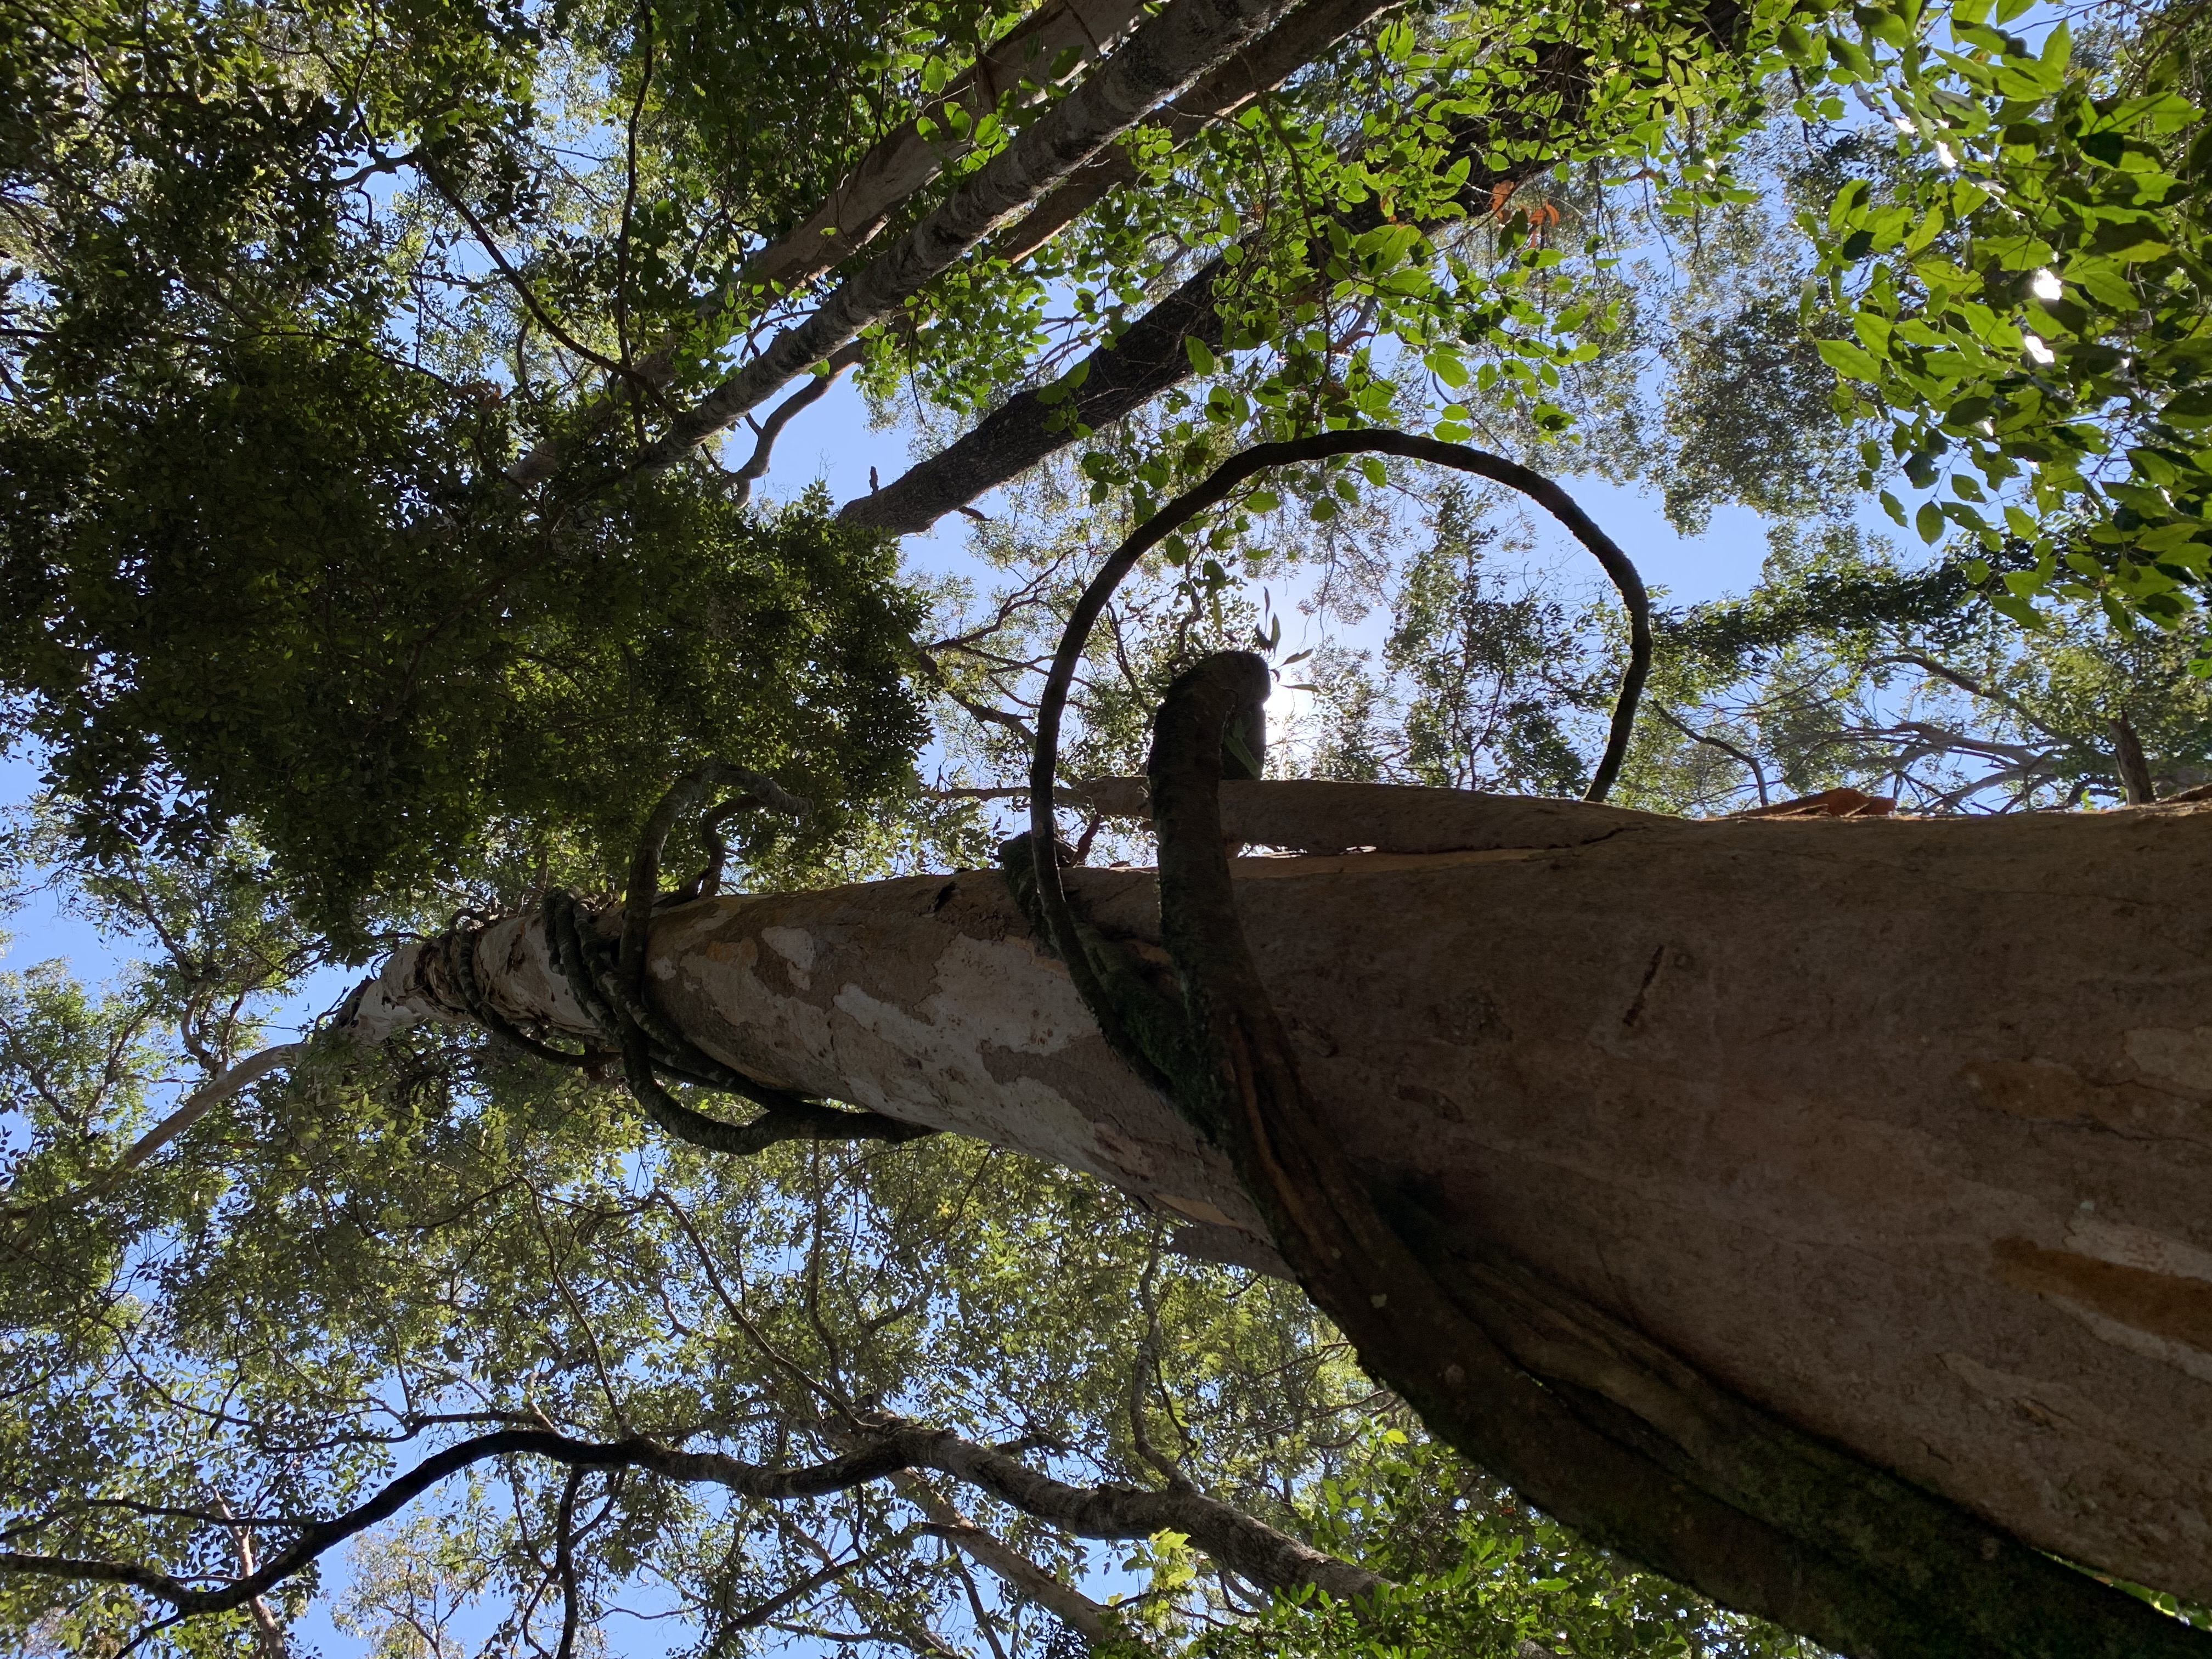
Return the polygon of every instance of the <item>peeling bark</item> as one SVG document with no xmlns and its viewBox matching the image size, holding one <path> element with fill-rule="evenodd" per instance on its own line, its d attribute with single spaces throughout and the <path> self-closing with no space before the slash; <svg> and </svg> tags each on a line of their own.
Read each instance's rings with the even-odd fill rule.
<svg viewBox="0 0 2212 1659">
<path fill-rule="evenodd" d="M 1950 1497 L 2042 1549 L 2201 1600 L 2212 1596 L 2212 921 L 2187 902 L 2212 875 L 2212 806 L 1961 820 L 1792 818 L 1697 823 L 1612 808 L 1349 784 L 1228 784 L 1230 834 L 1304 854 L 1239 860 L 1237 900 L 1271 995 L 1300 1048 L 1309 1090 L 1374 1182 L 1414 1193 L 1467 1239 L 1508 1252 L 1778 1416 Z M 1269 1248 L 1224 1163 L 1109 1051 L 994 873 L 975 872 L 671 908 L 656 921 L 649 963 L 659 1006 L 705 1049 L 768 1080 L 1088 1170 L 1221 1241 Z M 485 934 L 477 964 L 484 988 L 517 1018 L 580 1029 L 531 925 L 511 921 Z M 1092 918 L 1146 955 L 1158 938 L 1150 871 L 1075 870 L 1071 887 Z M 394 960 L 362 1018 L 454 1017 L 433 952 Z"/>
</svg>

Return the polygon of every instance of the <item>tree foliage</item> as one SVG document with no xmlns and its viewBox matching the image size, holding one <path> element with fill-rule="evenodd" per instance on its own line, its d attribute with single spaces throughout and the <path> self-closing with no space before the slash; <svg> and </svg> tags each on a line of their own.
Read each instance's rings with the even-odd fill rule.
<svg viewBox="0 0 2212 1659">
<path fill-rule="evenodd" d="M 986 860 L 1025 767 L 1042 662 L 1101 553 L 1179 486 L 1252 441 L 1391 422 L 1650 488 L 1693 531 L 1732 504 L 1770 520 L 1771 558 L 1751 593 L 1672 610 L 1622 799 L 1721 813 L 1846 784 L 1923 811 L 2034 810 L 2141 799 L 2212 780 L 2206 639 L 2203 13 L 2186 5 L 2023 35 L 2021 7 L 1698 3 L 1296 9 L 1258 38 L 1288 66 L 1261 88 L 1194 72 L 974 240 L 925 270 L 912 238 L 1004 173 L 1141 19 L 1084 32 L 997 3 L 121 6 L 83 0 L 0 9 L 0 689 L 51 793 L 11 845 L 18 881 L 53 878 L 147 961 L 94 991 L 50 963 L 0 981 L 1 1544 L 223 1581 L 423 1460 L 498 1432 L 718 1452 L 771 1473 L 823 1466 L 929 1429 L 1097 1498 L 1205 1498 L 1389 1580 L 1357 1604 L 1247 1576 L 1173 1526 L 1112 1540 L 932 1464 L 780 1496 L 530 1451 L 486 1457 L 251 1605 L 164 1629 L 137 1650 L 239 1654 L 335 1593 L 339 1627 L 381 1655 L 575 1653 L 649 1613 L 702 1655 L 814 1641 L 864 1651 L 1190 1654 L 1796 1655 L 1802 1644 L 1588 1548 L 1435 1446 L 1290 1285 L 1179 1253 L 1169 1228 L 1091 1182 L 945 1138 L 896 1150 L 785 1146 L 740 1163 L 655 1139 L 591 1070 L 555 1073 L 482 1036 L 427 1033 L 261 1080 L 131 1167 L 134 1138 L 246 1053 L 306 974 L 449 909 L 616 885 L 645 812 L 672 777 L 709 757 L 770 772 L 815 803 L 798 831 L 762 823 L 740 850 L 757 876 L 796 882 Z M 1618 616 L 1493 502 L 1370 458 L 1260 480 L 1168 545 L 1115 601 L 1084 664 L 1065 781 L 1139 769 L 1163 688 L 1208 651 L 1258 644 L 1310 708 L 1279 734 L 1278 769 L 1548 794 L 1583 787 L 1617 672 Z M 879 496 L 965 505 L 1004 485 L 960 578 L 904 571 L 869 502 L 746 499 L 787 415 L 854 362 L 879 411 L 917 406 L 935 447 Z M 0 1643 L 105 1659 L 143 1629 L 158 1597 L 29 1571 L 0 1573 Z M 769 350 L 864 280 L 885 303 L 789 377 L 763 374 Z M 842 187 L 897 163 L 908 183 L 841 219 Z M 1145 836 L 1090 817 L 1086 856 L 1144 855 Z M 1874 492 L 1932 554 L 1872 535 L 1856 509 Z M 740 468 L 721 436 L 789 387 Z M 1024 58 L 1025 28 L 1078 41 Z"/>
</svg>

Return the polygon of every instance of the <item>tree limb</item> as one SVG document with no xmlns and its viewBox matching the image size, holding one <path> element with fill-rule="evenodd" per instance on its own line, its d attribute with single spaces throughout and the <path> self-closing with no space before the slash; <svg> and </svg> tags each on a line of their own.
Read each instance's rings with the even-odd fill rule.
<svg viewBox="0 0 2212 1659">
<path fill-rule="evenodd" d="M 1665 723 L 1694 743 L 1718 750 L 1743 765 L 1751 773 L 1762 808 L 1769 805 L 1769 792 L 1763 769 L 1755 757 L 1730 743 L 1693 729 L 1664 708 L 1655 703 L 1652 710 Z"/>
<path fill-rule="evenodd" d="M 872 147 L 830 198 L 793 230 L 755 255 L 736 282 L 699 301 L 696 313 L 709 321 L 729 306 L 735 292 L 770 283 L 790 289 L 819 276 L 861 246 L 898 206 L 938 176 L 945 162 L 969 148 L 964 140 L 942 131 L 935 141 L 923 140 L 915 122 L 909 122 Z M 1039 81 L 1049 63 L 1068 50 L 1087 62 L 1129 21 L 1124 0 L 1050 0 L 949 84 L 935 106 L 939 117 L 956 106 L 977 120 L 1024 78 Z M 596 404 L 582 411 L 581 431 L 543 440 L 507 472 L 510 483 L 525 489 L 551 477 L 582 436 L 599 431 L 643 390 L 659 390 L 672 381 L 678 366 L 678 342 L 665 340 L 634 362 L 629 378 L 604 388 Z"/>
<path fill-rule="evenodd" d="M 892 1478 L 896 1488 L 929 1518 L 929 1531 L 970 1557 L 1030 1601 L 1047 1609 L 1091 1643 L 1105 1640 L 1110 1633 L 1106 1609 L 963 1515 L 921 1476 L 908 1471 Z"/>
<path fill-rule="evenodd" d="M 1194 337 L 1218 351 L 1225 330 L 1215 298 L 1235 267 L 1218 256 L 1205 264 L 1115 338 L 1083 359 L 1084 376 L 1063 404 L 1046 404 L 1036 387 L 1018 392 L 959 439 L 874 492 L 841 507 L 839 518 L 904 535 L 925 530 L 940 516 L 1009 481 L 1067 445 L 1082 431 L 1110 426 L 1196 372 L 1184 342 Z M 1452 154 L 1471 164 L 1464 194 L 1469 200 L 1542 173 L 1553 163 L 1549 155 L 1516 161 L 1494 172 L 1482 160 L 1503 138 L 1517 136 L 1496 124 L 1468 122 L 1457 131 Z M 1531 81 L 1558 90 L 1562 100 L 1555 122 L 1571 125 L 1582 105 L 1577 55 L 1571 47 L 1547 48 L 1527 70 Z M 1380 199 L 1371 197 L 1339 217 L 1347 233 L 1356 238 L 1384 222 Z"/>
<path fill-rule="evenodd" d="M 2155 785 L 2139 736 L 2124 712 L 2112 716 L 2110 724 L 2115 738 L 2115 759 L 2128 804 L 2146 805 L 2156 799 Z"/>
<path fill-rule="evenodd" d="M 848 1431 L 855 1449 L 823 1462 L 787 1469 L 752 1464 L 720 1452 L 686 1452 L 638 1435 L 609 1442 L 580 1441 L 551 1430 L 508 1429 L 472 1437 L 432 1456 L 343 1515 L 303 1527 L 297 1539 L 253 1571 L 218 1589 L 204 1589 L 144 1564 L 0 1551 L 0 1571 L 127 1586 L 167 1603 L 179 1617 L 200 1616 L 245 1607 L 347 1540 L 396 1514 L 415 1498 L 479 1462 L 520 1455 L 544 1457 L 575 1472 L 635 1468 L 680 1483 L 716 1486 L 755 1501 L 778 1503 L 825 1496 L 911 1470 L 931 1469 L 976 1486 L 1024 1513 L 1091 1539 L 1136 1539 L 1171 1528 L 1245 1577 L 1273 1589 L 1313 1584 L 1343 1600 L 1371 1589 L 1382 1582 L 1361 1568 L 1318 1551 L 1230 1506 L 1194 1493 L 1166 1493 L 1120 1486 L 1077 1487 L 1045 1475 L 994 1448 L 889 1416 Z"/>
<path fill-rule="evenodd" d="M 762 425 L 752 455 L 744 465 L 730 475 L 732 497 L 740 502 L 749 500 L 751 485 L 767 472 L 774 447 L 783 428 L 797 414 L 823 397 L 842 374 L 860 363 L 866 348 L 857 340 L 833 353 L 801 389 L 779 404 Z"/>
<path fill-rule="evenodd" d="M 1003 97 L 1026 81 L 1041 88 L 1054 79 L 1050 68 L 1065 52 L 1074 55 L 1061 76 L 1094 58 L 1140 13 L 1133 0 L 1048 0 L 946 86 L 930 112 L 940 131 L 925 138 L 911 120 L 873 145 L 815 212 L 747 262 L 740 283 L 795 286 L 821 274 L 863 246 L 883 221 L 972 146 L 945 115 L 957 106 L 973 122 L 995 111 Z"/>
<path fill-rule="evenodd" d="M 454 210 L 532 318 L 562 345 L 608 374 L 629 379 L 632 373 L 629 367 L 578 342 L 546 309 L 522 275 L 509 263 L 496 240 L 457 191 L 448 186 L 425 155 L 422 160 L 421 172 L 442 198 Z"/>
<path fill-rule="evenodd" d="M 1152 125 L 1165 128 L 1173 146 L 1182 146 L 1213 122 L 1235 112 L 1251 99 L 1276 87 L 1368 21 L 1400 4 L 1403 0 L 1307 0 L 1252 46 L 1235 55 L 1187 93 L 1161 109 Z M 1050 191 L 992 246 L 992 255 L 1012 265 L 1030 256 L 1119 185 L 1134 181 L 1136 168 L 1122 153 L 1109 152 L 1091 161 Z"/>
<path fill-rule="evenodd" d="M 309 1045 L 305 1041 L 272 1046 L 243 1060 L 188 1094 L 180 1104 L 129 1147 L 112 1164 L 76 1188 L 39 1204 L 11 1207 L 0 1212 L 19 1214 L 71 1206 L 111 1194 L 139 1166 L 217 1106 L 274 1071 L 288 1066 L 305 1054 Z"/>
<path fill-rule="evenodd" d="M 757 356 L 677 418 L 661 439 L 641 450 L 632 464 L 641 471 L 665 470 L 870 325 L 890 313 L 1018 211 L 1251 38 L 1284 9 L 1289 0 L 1173 0 L 1073 91 L 1020 133 L 1007 148 L 962 182 L 951 197 L 882 254 L 836 288 L 809 318 L 779 332 Z"/>
</svg>

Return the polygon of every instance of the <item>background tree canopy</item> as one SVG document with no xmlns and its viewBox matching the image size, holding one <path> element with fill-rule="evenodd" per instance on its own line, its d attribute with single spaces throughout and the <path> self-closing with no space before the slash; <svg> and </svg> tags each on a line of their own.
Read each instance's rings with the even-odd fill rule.
<svg viewBox="0 0 2212 1659">
<path fill-rule="evenodd" d="M 0 1641 L 27 1653 L 305 1654 L 318 1638 L 382 1656 L 755 1651 L 1786 1656 L 1810 1646 L 1589 1548 L 1434 1444 L 1291 1285 L 1176 1251 L 1172 1230 L 1101 1184 L 972 1144 L 785 1146 L 737 1161 L 653 1137 L 600 1069 L 558 1072 L 482 1033 L 428 1032 L 272 1072 L 141 1154 L 133 1141 L 354 964 L 463 910 L 514 912 L 558 886 L 611 892 L 669 781 L 710 757 L 769 772 L 813 810 L 736 825 L 748 879 L 789 885 L 988 863 L 1025 773 L 1043 665 L 1081 583 L 1133 521 L 1252 441 L 1380 424 L 1475 441 L 1547 472 L 1645 487 L 1686 531 L 1747 507 L 1770 538 L 1753 590 L 1662 611 L 1653 684 L 1616 801 L 1706 816 L 1847 787 L 1929 813 L 2148 801 L 2211 782 L 2205 9 L 1705 3 L 977 4 L 0 6 L 0 674 L 14 752 L 45 772 L 8 845 L 17 896 L 51 886 L 139 961 L 96 990 L 50 962 L 1 980 Z M 1066 783 L 1139 770 L 1163 689 L 1204 652 L 1256 645 L 1285 687 L 1277 773 L 1579 794 L 1603 740 L 1625 618 L 1507 500 L 1369 457 L 1257 479 L 1164 547 L 1109 607 L 1080 677 Z M 30 1557 L 148 1564 L 198 1591 L 235 1582 L 423 1460 L 492 1433 L 528 1436 L 248 1600 L 177 1624 L 160 1585 L 4 1569 Z M 844 504 L 769 468 L 783 427 L 844 372 L 916 441 L 912 468 Z M 641 1436 L 814 1484 L 562 1462 L 547 1447 Z M 896 538 L 959 511 L 978 520 L 957 574 L 902 567 Z M 1149 857 L 1147 837 L 1098 813 L 1076 827 L 1091 860 Z"/>
</svg>

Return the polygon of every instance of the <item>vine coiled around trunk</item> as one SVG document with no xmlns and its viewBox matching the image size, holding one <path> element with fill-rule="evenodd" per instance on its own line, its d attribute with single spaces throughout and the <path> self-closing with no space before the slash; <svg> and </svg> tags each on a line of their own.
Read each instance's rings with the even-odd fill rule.
<svg viewBox="0 0 2212 1659">
<path fill-rule="evenodd" d="M 798 817 L 808 807 L 761 773 L 708 761 L 678 780 L 649 816 L 628 873 L 620 934 L 611 947 L 576 896 L 558 888 L 544 895 L 541 915 L 547 941 L 568 990 L 620 1057 L 626 1084 L 648 1119 L 671 1135 L 708 1151 L 744 1157 L 789 1140 L 874 1140 L 899 1145 L 936 1132 L 874 1112 L 840 1109 L 760 1081 L 704 1052 L 653 1006 L 647 986 L 646 963 L 653 912 L 665 901 L 690 902 L 716 894 L 728 854 L 720 827 L 738 811 L 763 805 Z M 716 792 L 735 788 L 738 793 L 705 811 L 698 826 L 710 860 L 697 877 L 670 896 L 659 891 L 660 864 L 666 839 L 677 821 Z M 733 1124 L 688 1106 L 663 1086 L 663 1079 L 739 1097 L 763 1108 L 758 1118 Z M 549 1052 L 559 1063 L 584 1066 L 604 1056 Z M 526 1039 L 532 1053 L 547 1047 Z"/>
</svg>

